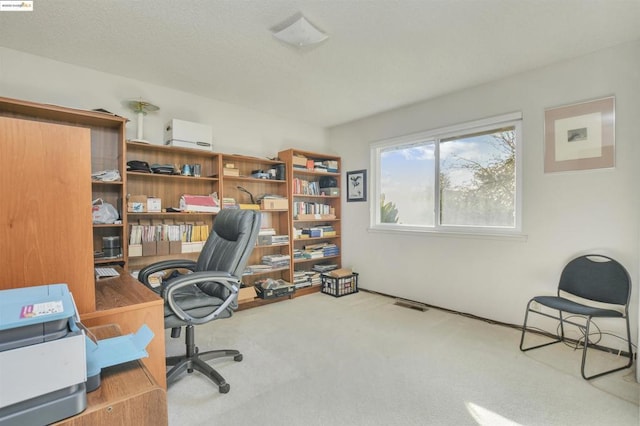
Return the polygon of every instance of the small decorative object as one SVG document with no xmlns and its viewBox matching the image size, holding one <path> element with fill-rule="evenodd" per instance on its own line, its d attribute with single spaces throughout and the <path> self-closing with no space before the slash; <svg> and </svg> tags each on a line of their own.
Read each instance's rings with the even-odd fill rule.
<svg viewBox="0 0 640 426">
<path fill-rule="evenodd" d="M 134 111 L 137 115 L 137 126 L 136 139 L 130 140 L 134 142 L 150 143 L 143 138 L 144 125 L 143 121 L 146 114 L 150 112 L 154 112 L 159 110 L 158 106 L 154 105 L 147 101 L 141 99 L 137 100 L 133 100 L 127 101 L 128 107 Z"/>
<path fill-rule="evenodd" d="M 614 129 L 615 123 L 615 97 L 609 97 L 545 110 L 545 140 L 544 173 L 614 167 L 615 149 Z"/>
<path fill-rule="evenodd" d="M 346 173 L 347 181 L 347 202 L 358 201 L 366 201 L 367 188 L 366 175 L 366 170 L 358 170 L 356 171 L 350 171 Z"/>
</svg>

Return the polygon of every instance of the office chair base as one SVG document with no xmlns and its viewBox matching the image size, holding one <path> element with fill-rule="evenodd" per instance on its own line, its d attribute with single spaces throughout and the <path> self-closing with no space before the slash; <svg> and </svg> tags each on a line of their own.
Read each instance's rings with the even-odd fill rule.
<svg viewBox="0 0 640 426">
<path fill-rule="evenodd" d="M 230 385 L 225 380 L 217 371 L 201 359 L 197 357 L 191 358 L 187 358 L 183 357 L 182 360 L 175 364 L 167 374 L 167 386 L 174 382 L 186 369 L 187 373 L 191 373 L 195 370 L 205 375 L 217 385 L 220 393 L 228 393 L 230 389 Z"/>
<path fill-rule="evenodd" d="M 240 362 L 244 358 L 238 350 L 225 349 L 221 350 L 213 350 L 200 353 L 198 348 L 194 343 L 194 333 L 192 325 L 186 327 L 186 355 L 166 357 L 166 366 L 174 366 L 166 373 L 167 387 L 186 371 L 189 375 L 195 370 L 205 375 L 217 385 L 220 393 L 229 393 L 230 386 L 226 381 L 215 369 L 205 362 L 214 359 L 226 357 L 233 357 L 233 361 Z"/>
</svg>

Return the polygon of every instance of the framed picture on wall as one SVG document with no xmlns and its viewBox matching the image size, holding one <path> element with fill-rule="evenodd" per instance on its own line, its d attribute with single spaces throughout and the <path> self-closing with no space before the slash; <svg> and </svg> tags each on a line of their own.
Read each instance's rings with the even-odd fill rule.
<svg viewBox="0 0 640 426">
<path fill-rule="evenodd" d="M 366 170 L 358 170 L 354 171 L 350 171 L 346 172 L 347 188 L 347 202 L 362 201 L 366 201 L 367 189 L 367 176 Z"/>
<path fill-rule="evenodd" d="M 615 97 L 608 97 L 600 99 L 553 108 L 545 109 L 545 138 L 544 169 L 545 173 L 614 167 L 615 151 L 614 129 L 615 125 Z"/>
</svg>

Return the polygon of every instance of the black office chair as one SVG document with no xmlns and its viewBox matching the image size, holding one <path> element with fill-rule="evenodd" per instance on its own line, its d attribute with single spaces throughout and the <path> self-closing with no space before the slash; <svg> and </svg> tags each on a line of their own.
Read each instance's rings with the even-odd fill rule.
<svg viewBox="0 0 640 426">
<path fill-rule="evenodd" d="M 138 279 L 165 299 L 164 319 L 166 328 L 172 328 L 171 337 L 178 338 L 182 327 L 186 327 L 186 354 L 182 356 L 173 356 L 166 359 L 167 366 L 174 366 L 167 374 L 167 385 L 172 384 L 185 370 L 191 374 L 194 369 L 204 374 L 218 385 L 220 393 L 228 393 L 230 386 L 220 374 L 204 361 L 222 357 L 232 357 L 236 361 L 242 361 L 242 354 L 236 350 L 217 350 L 200 353 L 194 341 L 194 326 L 215 320 L 230 317 L 237 306 L 237 294 L 241 284 L 240 278 L 256 241 L 260 226 L 260 215 L 257 211 L 223 209 L 215 218 L 212 230 L 196 262 L 184 259 L 161 261 L 143 268 L 139 273 Z M 157 287 L 150 286 L 149 279 L 150 275 L 161 271 L 175 271 Z M 179 270 L 189 270 L 184 274 L 175 273 Z"/>
<path fill-rule="evenodd" d="M 633 362 L 633 357 L 628 310 L 631 288 L 631 279 L 626 269 L 619 263 L 610 257 L 599 255 L 584 255 L 571 260 L 562 271 L 558 288 L 557 296 L 537 296 L 530 300 L 527 305 L 520 343 L 520 350 L 526 351 L 565 341 L 564 330 L 564 323 L 575 325 L 584 331 L 584 341 L 578 341 L 583 347 L 581 370 L 582 377 L 587 380 L 630 367 Z M 627 336 L 629 361 L 626 365 L 588 376 L 584 375 L 589 341 L 590 326 L 593 318 L 620 318 L 625 320 Z M 560 336 L 555 340 L 535 346 L 524 348 L 524 341 L 529 312 L 545 316 L 559 321 Z M 562 318 L 563 313 L 584 316 L 586 320 L 585 326 Z M 558 310 L 558 316 L 530 309 L 534 302 L 546 307 Z"/>
</svg>

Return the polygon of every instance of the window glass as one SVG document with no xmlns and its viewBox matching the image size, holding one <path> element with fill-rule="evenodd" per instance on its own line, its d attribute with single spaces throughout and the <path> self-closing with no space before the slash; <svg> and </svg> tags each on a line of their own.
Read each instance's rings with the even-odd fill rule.
<svg viewBox="0 0 640 426">
<path fill-rule="evenodd" d="M 516 176 L 515 171 L 515 127 L 509 127 L 484 133 L 468 135 L 448 139 L 440 141 L 440 224 L 444 226 L 515 227 Z"/>
<path fill-rule="evenodd" d="M 435 166 L 434 145 L 433 141 L 396 147 L 392 147 L 382 150 L 380 156 L 381 173 L 380 178 L 380 223 L 391 223 L 430 226 L 434 225 L 434 187 Z"/>
</svg>

